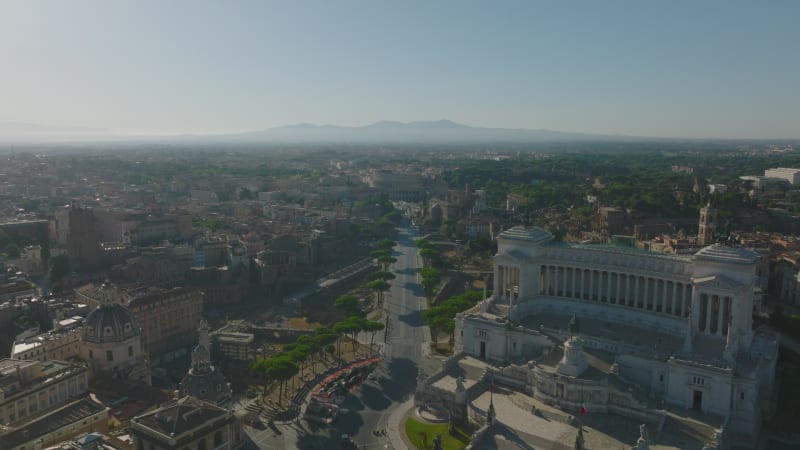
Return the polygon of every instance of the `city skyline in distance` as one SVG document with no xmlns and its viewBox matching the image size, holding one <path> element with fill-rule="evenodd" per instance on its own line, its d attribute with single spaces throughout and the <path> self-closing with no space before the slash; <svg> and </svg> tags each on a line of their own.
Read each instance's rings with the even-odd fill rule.
<svg viewBox="0 0 800 450">
<path fill-rule="evenodd" d="M 9 1 L 0 6 L 0 46 L 6 69 L 0 75 L 0 123 L 42 124 L 49 127 L 110 130 L 114 135 L 231 134 L 301 123 L 361 126 L 381 120 L 407 122 L 443 118 L 477 127 L 557 130 L 561 132 L 670 138 L 773 139 L 798 138 L 796 105 L 800 99 L 795 79 L 800 70 L 800 31 L 792 21 L 800 11 L 797 2 L 773 1 L 768 8 L 742 2 L 646 4 L 611 2 L 574 5 L 519 2 L 490 5 L 478 2 L 414 2 L 400 6 L 355 1 L 284 4 L 265 2 L 115 2 L 113 6 L 96 0 L 78 3 Z"/>
</svg>

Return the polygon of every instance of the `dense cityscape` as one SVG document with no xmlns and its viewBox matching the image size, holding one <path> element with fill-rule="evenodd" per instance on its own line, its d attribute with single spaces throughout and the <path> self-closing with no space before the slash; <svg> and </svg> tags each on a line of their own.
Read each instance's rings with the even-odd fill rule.
<svg viewBox="0 0 800 450">
<path fill-rule="evenodd" d="M 368 448 L 434 445 L 434 436 L 444 436 L 444 449 L 481 441 L 477 448 L 503 448 L 509 439 L 571 449 L 573 441 L 592 449 L 641 445 L 642 436 L 663 448 L 744 448 L 766 442 L 790 447 L 800 393 L 793 382 L 800 374 L 798 234 L 800 154 L 793 143 L 751 143 L 719 152 L 698 144 L 663 144 L 663 150 L 574 152 L 544 145 L 523 150 L 384 148 L 195 150 L 176 146 L 155 151 L 81 150 L 57 146 L 8 146 L 0 180 L 2 275 L 0 296 L 3 390 L 3 448 L 17 449 L 101 442 L 109 448 L 314 448 L 348 444 Z M 500 432 L 483 437 L 492 422 Z"/>
<path fill-rule="evenodd" d="M 210 0 L 2 0 L 0 4 L 0 436 L 0 450 L 795 450 L 800 444 L 800 92 L 800 5 L 797 1 L 745 2 L 518 1 Z"/>
</svg>

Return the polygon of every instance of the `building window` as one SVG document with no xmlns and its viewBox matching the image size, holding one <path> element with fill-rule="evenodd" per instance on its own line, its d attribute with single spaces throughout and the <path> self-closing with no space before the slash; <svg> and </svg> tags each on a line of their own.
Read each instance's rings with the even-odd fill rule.
<svg viewBox="0 0 800 450">
<path fill-rule="evenodd" d="M 91 350 L 89 350 L 89 358 L 92 359 L 93 357 L 93 351 Z"/>
<path fill-rule="evenodd" d="M 479 337 L 487 337 L 487 333 L 488 334 L 486 330 L 479 330 L 478 333 Z"/>
<path fill-rule="evenodd" d="M 106 353 L 107 361 L 112 361 L 114 360 L 113 355 L 113 351 L 108 349 Z"/>
<path fill-rule="evenodd" d="M 198 445 L 197 449 L 200 450 L 206 450 L 206 443 L 205 438 L 204 438 L 199 441 L 198 440 Z"/>
<path fill-rule="evenodd" d="M 214 436 L 214 446 L 215 448 L 221 445 L 222 445 L 222 433 L 221 431 L 217 431 Z"/>
<path fill-rule="evenodd" d="M 744 400 L 745 398 L 745 393 L 746 392 L 742 391 L 740 393 L 740 400 Z"/>
<path fill-rule="evenodd" d="M 128 349 L 128 353 L 129 357 L 132 357 L 134 353 L 133 350 L 133 346 L 129 346 Z"/>
<path fill-rule="evenodd" d="M 693 384 L 702 386 L 703 385 L 705 384 L 705 379 L 702 377 L 694 376 L 692 382 L 693 380 Z"/>
</svg>

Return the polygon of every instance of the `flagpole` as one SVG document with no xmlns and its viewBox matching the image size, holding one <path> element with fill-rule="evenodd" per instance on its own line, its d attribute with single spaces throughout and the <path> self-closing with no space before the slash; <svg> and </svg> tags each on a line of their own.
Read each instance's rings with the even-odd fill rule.
<svg viewBox="0 0 800 450">
<path fill-rule="evenodd" d="M 585 413 L 585 392 L 583 386 L 581 388 L 581 404 L 579 412 L 579 431 L 582 431 L 582 424 L 583 416 Z"/>
<path fill-rule="evenodd" d="M 493 406 L 493 398 L 494 384 L 495 386 L 494 379 L 494 374 L 492 371 L 490 390 L 490 407 Z"/>
<path fill-rule="evenodd" d="M 495 414 L 493 403 L 493 393 L 495 385 L 494 380 L 494 372 L 491 373 L 490 397 L 490 402 L 489 409 L 487 414 L 488 418 L 488 422 L 490 426 L 494 424 Z"/>
</svg>

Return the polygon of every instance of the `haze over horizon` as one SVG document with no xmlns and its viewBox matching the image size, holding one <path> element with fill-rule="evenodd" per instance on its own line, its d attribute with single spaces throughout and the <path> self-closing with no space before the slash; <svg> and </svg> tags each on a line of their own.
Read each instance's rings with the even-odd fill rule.
<svg viewBox="0 0 800 450">
<path fill-rule="evenodd" d="M 48 2 L 9 1 L 0 5 L 0 46 L 5 68 L 0 74 L 0 122 L 112 131 L 121 134 L 205 134 L 255 131 L 301 123 L 363 126 L 382 120 L 405 122 L 446 119 L 476 127 L 546 130 L 593 134 L 675 138 L 763 139 L 800 138 L 796 74 L 800 73 L 800 29 L 796 25 L 800 4 L 788 1 L 771 2 L 768 6 L 742 2 L 673 2 L 666 4 L 619 2 L 570 4 L 529 2 L 414 2 L 399 4 L 348 1 L 296 3 L 184 1 Z"/>
</svg>

